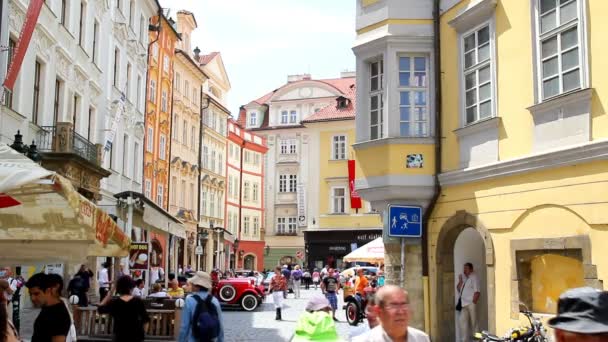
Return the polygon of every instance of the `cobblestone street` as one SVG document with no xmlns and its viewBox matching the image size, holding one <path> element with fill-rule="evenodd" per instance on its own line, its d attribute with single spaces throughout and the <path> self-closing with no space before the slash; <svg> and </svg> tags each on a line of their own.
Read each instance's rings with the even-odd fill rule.
<svg viewBox="0 0 608 342">
<path fill-rule="evenodd" d="M 304 309 L 308 300 L 316 293 L 321 293 L 320 289 L 315 290 L 312 288 L 308 290 L 301 289 L 301 298 L 295 299 L 293 294 L 289 294 L 288 299 L 284 301 L 283 321 L 275 321 L 275 312 L 272 300 L 272 296 L 268 296 L 263 304 L 253 312 L 247 312 L 230 309 L 224 310 L 225 336 L 227 342 L 238 341 L 263 341 L 267 342 L 282 341 L 289 341 L 294 333 L 298 318 Z M 340 322 L 337 323 L 338 333 L 348 342 L 348 332 L 350 327 L 346 322 L 344 311 L 342 309 L 342 295 L 340 292 L 339 296 L 338 310 L 336 315 Z"/>
</svg>

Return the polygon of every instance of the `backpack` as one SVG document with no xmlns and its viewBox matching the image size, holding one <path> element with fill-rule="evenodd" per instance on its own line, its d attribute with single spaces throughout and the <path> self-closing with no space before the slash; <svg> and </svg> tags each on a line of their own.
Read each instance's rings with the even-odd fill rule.
<svg viewBox="0 0 608 342">
<path fill-rule="evenodd" d="M 205 300 L 196 295 L 192 295 L 197 302 L 197 305 L 194 314 L 194 322 L 192 326 L 193 331 L 193 335 L 198 341 L 207 342 L 215 341 L 218 337 L 220 333 L 220 323 L 216 307 L 212 303 L 213 295 L 208 294 Z"/>
</svg>

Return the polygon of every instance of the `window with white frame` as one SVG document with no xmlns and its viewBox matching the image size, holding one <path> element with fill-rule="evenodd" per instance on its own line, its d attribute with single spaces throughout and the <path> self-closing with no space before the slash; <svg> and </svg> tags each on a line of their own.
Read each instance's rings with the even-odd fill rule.
<svg viewBox="0 0 608 342">
<path fill-rule="evenodd" d="M 293 111 L 290 111 L 290 123 L 296 123 L 297 121 L 297 112 L 295 110 L 291 110 Z"/>
<path fill-rule="evenodd" d="M 259 218 L 257 217 L 253 217 L 253 227 L 252 236 L 256 237 L 258 235 L 259 229 Z"/>
<path fill-rule="evenodd" d="M 186 193 L 187 195 L 186 186 L 186 182 L 187 181 L 183 180 L 181 182 L 181 189 L 180 206 L 181 208 L 185 208 L 186 200 Z"/>
<path fill-rule="evenodd" d="M 283 154 L 287 154 L 288 152 L 288 144 L 289 144 L 288 140 L 281 140 L 280 145 L 280 153 Z"/>
<path fill-rule="evenodd" d="M 245 181 L 243 187 L 243 200 L 245 201 L 249 201 L 250 187 L 250 183 L 247 181 Z"/>
<path fill-rule="evenodd" d="M 254 183 L 252 187 L 252 199 L 255 203 L 256 202 L 258 201 L 259 191 L 259 185 L 258 183 Z"/>
<path fill-rule="evenodd" d="M 332 213 L 345 213 L 346 199 L 345 194 L 346 196 L 346 188 L 344 187 L 335 187 L 331 189 L 332 203 Z"/>
<path fill-rule="evenodd" d="M 154 142 L 154 130 L 152 127 L 148 127 L 148 132 L 146 140 L 147 144 L 146 145 L 146 151 L 149 152 L 153 152 Z"/>
<path fill-rule="evenodd" d="M 212 151 L 211 154 L 210 165 L 210 169 L 211 171 L 216 172 L 216 151 Z"/>
<path fill-rule="evenodd" d="M 248 216 L 244 216 L 243 219 L 243 234 L 245 235 L 249 235 L 250 221 L 250 217 Z"/>
<path fill-rule="evenodd" d="M 257 113 L 255 112 L 251 112 L 249 115 L 249 126 L 254 127 L 258 126 L 257 125 Z"/>
<path fill-rule="evenodd" d="M 279 234 L 285 234 L 287 230 L 287 218 L 283 217 L 279 217 L 278 219 L 277 217 L 277 222 L 276 233 Z"/>
<path fill-rule="evenodd" d="M 169 69 L 170 61 L 168 56 L 166 55 L 164 55 L 163 62 L 163 72 L 168 73 L 169 73 Z"/>
<path fill-rule="evenodd" d="M 187 120 L 183 120 L 182 129 L 182 144 L 186 145 L 188 140 L 188 125 Z"/>
<path fill-rule="evenodd" d="M 176 204 L 177 196 L 177 177 L 173 176 L 171 181 L 170 198 L 170 202 L 174 205 Z"/>
<path fill-rule="evenodd" d="M 129 136 L 126 134 L 124 134 L 123 139 L 123 153 L 122 168 L 122 172 L 124 176 L 129 178 L 129 167 L 128 169 L 129 163 L 128 164 L 129 156 Z"/>
<path fill-rule="evenodd" d="M 218 194 L 217 211 L 217 217 L 222 217 L 223 209 L 223 200 L 224 196 L 223 192 L 219 192 Z"/>
<path fill-rule="evenodd" d="M 201 215 L 203 216 L 207 216 L 207 193 L 204 189 L 201 194 Z"/>
<path fill-rule="evenodd" d="M 428 135 L 428 77 L 428 67 L 427 57 L 423 56 L 399 56 L 399 71 L 400 117 L 400 136 L 407 137 L 422 137 Z"/>
<path fill-rule="evenodd" d="M 284 193 L 288 191 L 287 182 L 287 175 L 280 175 L 279 178 L 279 191 L 280 193 Z"/>
<path fill-rule="evenodd" d="M 260 165 L 261 157 L 259 153 L 255 153 L 254 156 L 254 165 L 258 166 Z"/>
<path fill-rule="evenodd" d="M 346 159 L 346 136 L 344 135 L 337 135 L 332 137 L 332 159 L 337 160 L 341 160 Z"/>
<path fill-rule="evenodd" d="M 370 124 L 370 140 L 375 140 L 383 137 L 383 60 L 373 62 L 369 63 L 370 71 L 370 90 L 369 94 Z"/>
<path fill-rule="evenodd" d="M 150 94 L 149 99 L 150 101 L 155 103 L 156 101 L 156 80 L 152 79 L 150 81 Z"/>
<path fill-rule="evenodd" d="M 462 48 L 463 74 L 465 113 L 465 121 L 467 125 L 493 116 L 493 87 L 491 73 L 492 75 L 492 58 L 490 41 L 492 32 L 489 24 L 484 25 L 463 36 Z"/>
<path fill-rule="evenodd" d="M 191 126 L 191 132 L 190 136 L 191 144 L 191 149 L 194 150 L 195 150 L 196 142 L 197 138 L 196 133 L 196 128 L 193 124 L 193 126 Z"/>
<path fill-rule="evenodd" d="M 296 232 L 296 217 L 289 217 L 288 220 L 288 228 L 287 232 L 290 234 L 295 234 Z"/>
<path fill-rule="evenodd" d="M 297 140 L 293 139 L 292 139 L 290 140 L 289 141 L 289 154 L 296 154 L 297 152 Z"/>
<path fill-rule="evenodd" d="M 216 196 L 214 192 L 211 192 L 210 194 L 209 207 L 210 210 L 209 215 L 211 217 L 215 217 L 215 198 Z"/>
<path fill-rule="evenodd" d="M 582 87 L 582 75 L 581 28 L 579 15 L 582 4 L 580 0 L 538 0 L 537 15 L 537 40 L 539 55 L 539 78 L 541 97 L 544 100 Z"/>
<path fill-rule="evenodd" d="M 156 61 L 158 60 L 159 52 L 159 48 L 158 43 L 154 43 L 153 46 L 153 60 Z"/>
<path fill-rule="evenodd" d="M 223 175 L 223 168 L 224 164 L 223 159 L 223 155 L 220 151 L 220 153 L 218 153 L 218 170 L 220 175 Z"/>
<path fill-rule="evenodd" d="M 144 183 L 144 193 L 147 198 L 151 198 L 151 189 L 152 185 L 151 184 L 151 180 L 147 179 L 146 179 Z"/>
<path fill-rule="evenodd" d="M 162 90 L 161 108 L 161 111 L 166 112 L 167 112 L 168 108 L 168 101 L 167 92 L 166 90 Z"/>
<path fill-rule="evenodd" d="M 161 134 L 159 138 L 159 159 L 161 160 L 165 160 L 166 156 L 166 139 L 165 135 Z"/>
<path fill-rule="evenodd" d="M 138 183 L 141 181 L 139 177 L 139 169 L 140 165 L 139 156 L 139 146 L 140 146 L 138 142 L 134 142 L 133 154 L 134 158 L 133 159 L 133 177 Z"/>
<path fill-rule="evenodd" d="M 289 175 L 289 192 L 296 192 L 297 190 L 297 175 Z"/>
<path fill-rule="evenodd" d="M 175 83 L 174 87 L 179 91 L 181 88 L 181 76 L 179 72 L 176 72 L 175 75 Z"/>
<path fill-rule="evenodd" d="M 228 177 L 227 183 L 228 191 L 228 197 L 229 199 L 233 199 L 233 191 L 234 183 L 233 178 L 230 174 Z"/>
<path fill-rule="evenodd" d="M 156 202 L 158 206 L 163 207 L 164 188 L 163 185 L 158 185 L 157 187 L 157 191 Z"/>
<path fill-rule="evenodd" d="M 174 114 L 172 124 L 172 137 L 174 140 L 178 140 L 179 132 L 179 125 L 180 119 L 178 115 L 176 114 Z"/>
<path fill-rule="evenodd" d="M 207 146 L 204 146 L 203 149 L 203 156 L 202 167 L 206 169 L 208 169 L 209 159 L 209 151 Z"/>
<path fill-rule="evenodd" d="M 190 89 L 189 87 L 189 83 L 186 79 L 184 82 L 184 86 L 183 93 L 185 97 L 185 98 L 189 98 L 189 93 Z"/>
<path fill-rule="evenodd" d="M 283 124 L 287 124 L 288 122 L 288 111 L 282 111 L 281 114 L 281 119 L 280 123 Z"/>
</svg>

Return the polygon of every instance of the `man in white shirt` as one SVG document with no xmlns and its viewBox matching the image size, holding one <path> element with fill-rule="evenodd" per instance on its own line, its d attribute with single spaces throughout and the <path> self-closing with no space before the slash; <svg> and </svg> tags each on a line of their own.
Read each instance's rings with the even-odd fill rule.
<svg viewBox="0 0 608 342">
<path fill-rule="evenodd" d="M 459 281 L 457 285 L 458 294 L 458 298 L 460 298 L 462 308 L 459 315 L 460 337 L 460 341 L 470 341 L 472 337 L 478 330 L 477 310 L 476 306 L 480 296 L 480 289 L 479 280 L 474 270 L 472 263 L 468 262 L 464 264 L 463 273 L 459 275 Z"/>
<path fill-rule="evenodd" d="M 136 285 L 132 292 L 132 295 L 135 297 L 145 298 L 144 287 L 145 289 L 145 283 L 143 279 L 139 279 L 135 281 L 135 285 Z"/>
<path fill-rule="evenodd" d="M 407 291 L 394 285 L 388 285 L 379 289 L 375 296 L 376 310 L 380 321 L 380 325 L 374 328 L 367 334 L 354 338 L 352 342 L 430 342 L 428 335 L 421 331 L 412 327 L 408 327 L 410 315 L 409 299 Z"/>
<path fill-rule="evenodd" d="M 108 270 L 109 265 L 106 261 L 102 264 L 102 268 L 98 271 L 98 275 L 97 279 L 99 287 L 100 303 L 105 298 L 109 291 L 110 283 L 109 279 Z"/>
</svg>

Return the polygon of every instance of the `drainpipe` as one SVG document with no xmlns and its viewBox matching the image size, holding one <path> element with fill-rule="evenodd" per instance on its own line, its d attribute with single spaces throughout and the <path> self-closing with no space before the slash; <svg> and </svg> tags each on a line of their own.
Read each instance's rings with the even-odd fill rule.
<svg viewBox="0 0 608 342">
<path fill-rule="evenodd" d="M 147 117 L 147 107 L 149 86 L 148 84 L 150 80 L 150 73 L 148 69 L 146 73 L 145 95 L 144 118 L 144 143 L 142 147 L 144 156 L 142 159 L 142 178 L 146 179 L 145 178 L 145 161 L 146 141 L 147 131 L 146 127 Z M 155 39 L 148 44 L 147 51 L 147 57 L 148 65 L 150 64 L 151 50 L 152 45 L 158 41 L 160 36 L 161 26 L 162 26 L 160 21 L 162 14 L 162 8 L 158 5 L 159 8 L 158 13 L 159 19 L 158 26 L 156 26 L 149 24 L 149 30 L 156 31 L 157 35 Z M 145 188 L 145 180 L 142 183 Z M 144 191 L 141 191 L 145 193 L 145 189 L 141 189 Z"/>
<path fill-rule="evenodd" d="M 240 176 L 239 183 L 239 216 L 238 225 L 237 229 L 236 236 L 241 240 L 242 214 L 242 202 L 243 194 L 242 196 L 243 178 L 243 157 L 245 150 L 245 144 L 246 142 L 243 138 L 240 148 L 240 157 L 239 172 Z M 238 268 L 238 251 L 236 251 L 235 258 L 235 268 Z"/>
<path fill-rule="evenodd" d="M 429 221 L 441 193 L 441 189 L 438 177 L 442 170 L 442 124 L 441 120 L 442 106 L 441 76 L 440 21 L 440 0 L 434 0 L 433 7 L 434 41 L 434 65 L 435 73 L 434 77 L 435 85 L 435 111 L 434 115 L 435 125 L 435 154 L 436 158 L 435 167 L 435 182 L 433 195 L 423 219 L 422 241 L 423 273 L 425 325 L 425 330 L 430 333 L 431 327 L 431 318 L 430 311 L 431 307 L 430 298 L 429 270 L 430 262 L 428 242 Z"/>
<path fill-rule="evenodd" d="M 201 226 L 199 225 L 200 221 L 201 196 L 202 176 L 202 162 L 203 140 L 203 116 L 209 106 L 209 99 L 205 97 L 206 101 L 207 99 L 205 108 L 202 105 L 204 97 L 203 88 L 202 83 L 200 88 L 199 105 L 200 110 L 199 125 L 199 138 L 198 161 L 198 181 L 197 188 L 198 192 L 197 205 L 197 234 L 200 233 Z M 201 257 L 200 254 L 197 258 L 198 264 L 197 270 L 202 270 L 201 265 Z M 201 240 L 197 240 L 199 245 L 201 244 Z M 203 246 L 203 253 L 205 248 L 207 246 Z M 202 257 L 207 257 L 204 253 Z"/>
</svg>

